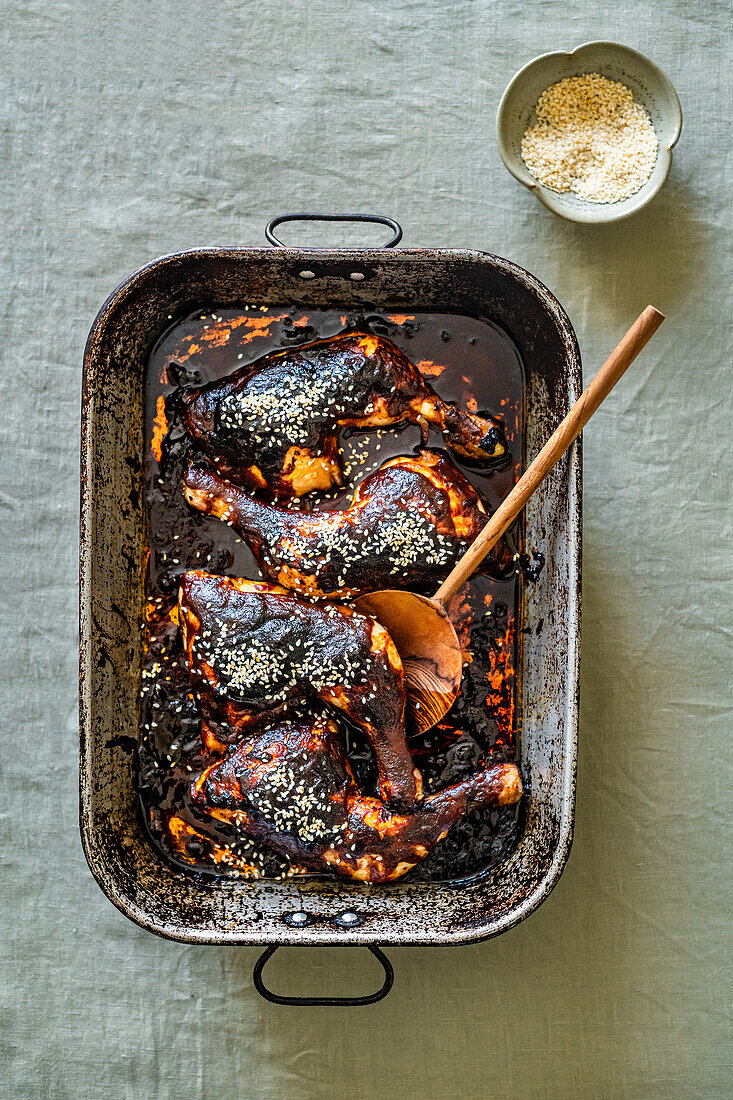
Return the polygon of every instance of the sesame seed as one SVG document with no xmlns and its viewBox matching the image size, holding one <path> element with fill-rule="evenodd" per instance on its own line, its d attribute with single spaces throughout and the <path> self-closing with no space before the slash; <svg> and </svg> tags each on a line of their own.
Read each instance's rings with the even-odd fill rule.
<svg viewBox="0 0 733 1100">
<path fill-rule="evenodd" d="M 651 174 L 657 159 L 658 141 L 648 113 L 634 98 L 632 91 L 622 83 L 608 80 L 595 72 L 562 80 L 548 87 L 541 95 L 535 107 L 538 122 L 526 130 L 521 143 L 522 158 L 530 172 L 541 184 L 558 193 L 572 192 L 585 201 L 599 203 L 613 203 L 629 197 L 643 185 Z"/>
<path fill-rule="evenodd" d="M 385 515 L 372 524 L 367 532 L 349 520 L 345 513 L 334 513 L 331 524 L 327 526 L 321 521 L 315 531 L 306 529 L 290 531 L 264 552 L 272 565 L 281 566 L 287 576 L 293 569 L 302 577 L 328 584 L 330 577 L 338 590 L 357 588 L 365 565 L 378 560 L 388 575 L 398 576 L 417 566 L 443 567 L 452 563 L 463 548 L 463 541 L 449 538 L 438 531 L 431 516 L 406 509 L 393 515 Z"/>
</svg>

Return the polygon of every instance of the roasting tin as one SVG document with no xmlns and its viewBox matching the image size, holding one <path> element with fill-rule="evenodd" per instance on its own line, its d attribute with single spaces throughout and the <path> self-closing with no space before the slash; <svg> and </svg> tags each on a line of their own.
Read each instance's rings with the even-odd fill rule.
<svg viewBox="0 0 733 1100">
<path fill-rule="evenodd" d="M 453 312 L 489 320 L 504 329 L 516 343 L 526 367 L 526 462 L 531 460 L 581 391 L 581 365 L 576 338 L 566 313 L 547 289 L 527 271 L 504 259 L 477 251 L 379 248 L 364 250 L 274 248 L 202 248 L 160 258 L 133 274 L 112 293 L 93 324 L 85 350 L 82 421 L 80 606 L 81 830 L 87 861 L 102 890 L 127 917 L 159 935 L 189 943 L 281 945 L 464 944 L 496 935 L 519 923 L 545 899 L 562 873 L 572 839 L 577 741 L 581 534 L 581 455 L 577 442 L 531 499 L 526 512 L 525 547 L 543 554 L 546 563 L 536 582 L 524 585 L 522 650 L 519 673 L 521 771 L 528 790 L 526 821 L 518 847 L 506 861 L 463 883 L 437 882 L 375 886 L 308 878 L 244 881 L 191 874 L 166 862 L 149 840 L 142 822 L 134 783 L 146 549 L 143 501 L 143 437 L 145 366 L 152 346 L 162 331 L 196 309 L 254 304 L 321 308 Z M 270 223 L 267 238 L 279 245 Z"/>
</svg>

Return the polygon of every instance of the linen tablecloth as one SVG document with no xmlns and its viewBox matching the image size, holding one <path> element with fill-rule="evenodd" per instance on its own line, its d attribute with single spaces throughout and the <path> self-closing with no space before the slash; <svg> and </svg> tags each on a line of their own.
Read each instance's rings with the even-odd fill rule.
<svg viewBox="0 0 733 1100">
<path fill-rule="evenodd" d="M 729 12 L 717 0 L 530 1 L 225 0 L 221 3 L 9 0 L 3 17 L 2 450 L 3 933 L 2 1096 L 77 1100 L 252 1097 L 261 1100 L 355 1097 L 652 1098 L 730 1096 L 726 990 L 730 983 L 729 798 L 731 723 L 731 425 Z M 267 219 L 297 209 L 385 213 L 404 223 L 406 246 L 474 247 L 507 256 L 529 268 L 559 296 L 578 330 L 587 378 L 648 301 L 669 318 L 586 432 L 581 750 L 575 847 L 559 886 L 536 914 L 499 940 L 464 948 L 390 950 L 398 974 L 393 994 L 378 1006 L 345 1012 L 276 1008 L 258 999 L 250 979 L 257 950 L 192 947 L 159 940 L 130 923 L 104 898 L 86 868 L 77 832 L 77 525 L 81 360 L 86 333 L 105 295 L 132 270 L 162 253 L 206 244 L 261 244 Z M 538 53 L 603 37 L 644 51 L 669 74 L 680 95 L 686 120 L 667 186 L 646 210 L 624 223 L 598 228 L 563 223 L 505 173 L 492 134 L 497 101 L 514 71 Z M 294 993 L 367 991 L 379 977 L 366 951 L 291 950 L 272 963 L 271 984 Z M 379 243 L 379 230 L 331 228 L 299 236 L 299 243 Z"/>
</svg>

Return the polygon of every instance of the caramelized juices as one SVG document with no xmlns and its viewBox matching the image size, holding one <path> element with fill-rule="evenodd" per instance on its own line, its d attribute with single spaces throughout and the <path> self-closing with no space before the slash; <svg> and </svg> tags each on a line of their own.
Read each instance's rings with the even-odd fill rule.
<svg viewBox="0 0 733 1100">
<path fill-rule="evenodd" d="M 149 553 L 146 581 L 145 654 L 141 692 L 141 732 L 138 760 L 138 784 L 145 820 L 155 842 L 176 862 L 197 871 L 260 878 L 300 873 L 279 857 L 244 837 L 240 842 L 226 825 L 203 821 L 189 797 L 190 782 L 214 759 L 201 746 L 198 716 L 181 662 L 175 606 L 180 575 L 190 568 L 255 579 L 261 575 L 249 549 L 225 523 L 189 509 L 182 494 L 182 479 L 189 461 L 200 457 L 183 430 L 175 402 L 179 388 L 217 379 L 267 353 L 354 330 L 386 336 L 406 354 L 443 398 L 503 419 L 511 460 L 493 473 L 457 463 L 489 506 L 496 506 L 518 478 L 523 468 L 523 371 L 519 355 L 509 337 L 490 323 L 454 314 L 369 314 L 252 307 L 238 310 L 201 310 L 167 330 L 151 354 L 146 374 L 145 503 Z M 518 568 L 503 580 L 475 576 L 455 597 L 450 613 L 469 658 L 464 670 L 462 693 L 443 722 L 410 744 L 430 792 L 456 782 L 475 769 L 478 762 L 515 761 L 517 754 L 516 670 L 520 584 L 518 529 L 507 532 Z M 457 879 L 477 872 L 505 857 L 517 842 L 522 804 L 470 815 L 458 823 L 436 851 L 406 877 L 406 881 Z M 420 449 L 420 428 L 408 426 L 369 433 L 346 430 L 341 437 L 346 485 L 343 491 L 309 496 L 291 506 L 305 509 L 346 507 L 356 485 L 388 458 Z M 346 744 L 358 783 L 371 793 L 376 775 L 370 751 L 356 730 L 346 730 Z M 442 436 L 432 431 L 428 447 L 443 450 Z"/>
</svg>

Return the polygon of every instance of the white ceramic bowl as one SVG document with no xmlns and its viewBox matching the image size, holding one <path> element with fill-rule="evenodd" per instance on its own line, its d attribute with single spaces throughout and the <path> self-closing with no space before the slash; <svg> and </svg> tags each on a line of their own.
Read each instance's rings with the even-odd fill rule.
<svg viewBox="0 0 733 1100">
<path fill-rule="evenodd" d="M 496 123 L 496 138 L 502 160 L 513 176 L 533 192 L 547 208 L 569 220 L 587 223 L 606 223 L 627 217 L 645 206 L 661 188 L 668 174 L 672 159 L 672 150 L 680 135 L 682 120 L 681 105 L 672 83 L 654 63 L 636 50 L 616 43 L 599 41 L 582 45 L 570 52 L 549 53 L 537 57 L 518 72 L 508 86 L 499 104 Z M 521 140 L 528 127 L 537 123 L 535 107 L 542 91 L 562 79 L 593 72 L 626 85 L 649 114 L 659 141 L 657 161 L 649 179 L 632 195 L 615 203 L 592 203 L 579 198 L 573 193 L 558 193 L 542 185 L 531 175 L 521 157 Z"/>
</svg>

